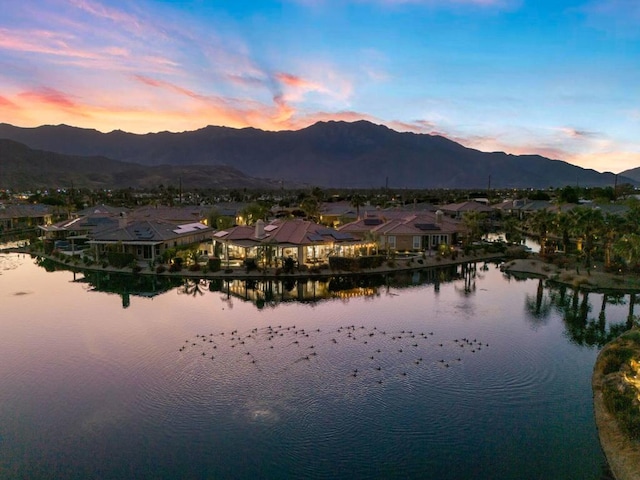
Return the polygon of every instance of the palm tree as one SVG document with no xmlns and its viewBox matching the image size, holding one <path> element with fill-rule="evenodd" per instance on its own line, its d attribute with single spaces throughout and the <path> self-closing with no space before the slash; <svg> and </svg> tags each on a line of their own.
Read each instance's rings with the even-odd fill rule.
<svg viewBox="0 0 640 480">
<path fill-rule="evenodd" d="M 605 254 L 604 262 L 605 268 L 609 268 L 611 265 L 611 259 L 613 252 L 613 246 L 624 230 L 626 223 L 625 219 L 617 215 L 606 214 L 603 220 L 602 231 L 604 242 L 604 256 Z"/>
<path fill-rule="evenodd" d="M 306 217 L 310 220 L 316 221 L 318 219 L 320 211 L 320 205 L 317 198 L 314 196 L 307 196 L 302 200 L 300 204 L 300 208 L 304 211 Z"/>
<path fill-rule="evenodd" d="M 601 210 L 579 207 L 573 210 L 575 221 L 574 227 L 577 235 L 581 241 L 581 248 L 585 256 L 585 267 L 590 268 L 593 253 L 595 249 L 595 242 L 603 227 L 604 221 Z"/>
<path fill-rule="evenodd" d="M 356 193 L 351 196 L 350 202 L 351 206 L 355 207 L 356 209 L 357 219 L 360 219 L 360 207 L 365 205 L 366 200 L 364 196 Z"/>
<path fill-rule="evenodd" d="M 555 234 L 561 237 L 564 251 L 565 251 L 565 254 L 569 253 L 570 245 L 570 233 L 574 228 L 574 217 L 568 213 L 564 212 L 559 212 L 555 217 L 552 223 L 553 230 Z"/>
<path fill-rule="evenodd" d="M 508 216 L 503 221 L 503 229 L 505 233 L 505 239 L 509 242 L 517 243 L 521 243 L 522 239 L 522 235 L 518 228 L 520 223 L 514 216 Z"/>
<path fill-rule="evenodd" d="M 612 248 L 613 253 L 621 257 L 627 265 L 629 267 L 634 268 L 640 261 L 640 235 L 633 233 L 623 235 L 623 236 L 615 242 Z"/>
<path fill-rule="evenodd" d="M 467 243 L 470 244 L 475 241 L 480 240 L 483 232 L 483 228 L 484 222 L 486 218 L 486 214 L 480 212 L 474 211 L 468 211 L 463 214 L 463 224 L 467 230 Z"/>
<path fill-rule="evenodd" d="M 539 238 L 540 248 L 540 254 L 544 256 L 546 253 L 546 243 L 548 236 L 548 234 L 551 230 L 554 218 L 553 214 L 547 210 L 539 210 L 531 216 L 528 222 L 530 227 Z"/>
</svg>

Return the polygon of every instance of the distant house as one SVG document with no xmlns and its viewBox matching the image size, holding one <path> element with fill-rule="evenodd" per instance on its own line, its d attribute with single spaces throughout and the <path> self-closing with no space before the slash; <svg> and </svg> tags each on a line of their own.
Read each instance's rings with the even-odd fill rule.
<svg viewBox="0 0 640 480">
<path fill-rule="evenodd" d="M 41 225 L 51 224 L 53 220 L 53 214 L 49 206 L 38 204 L 34 205 L 30 204 L 10 204 L 8 205 L 0 205 L 0 233 L 14 230 L 29 229 Z"/>
<path fill-rule="evenodd" d="M 289 257 L 302 264 L 324 262 L 330 255 L 345 256 L 351 256 L 357 253 L 363 242 L 355 236 L 309 221 L 299 219 L 287 220 L 277 219 L 267 224 L 260 220 L 256 223 L 255 227 L 245 226 L 238 226 L 216 232 L 213 237 L 214 243 L 219 246 L 215 249 L 221 251 L 221 258 L 228 263 L 242 261 L 251 258 L 260 258 L 261 250 L 268 246 L 272 253 L 273 261 L 277 262 Z"/>
<path fill-rule="evenodd" d="M 167 249 L 190 245 L 198 245 L 200 249 L 210 249 L 213 229 L 199 222 L 193 222 L 180 224 L 162 220 L 151 220 L 121 221 L 117 227 L 104 229 L 91 233 L 88 243 L 91 247 L 95 258 L 99 259 L 106 255 L 111 249 L 123 253 L 130 253 L 138 260 L 154 261 L 161 256 Z"/>
<path fill-rule="evenodd" d="M 187 206 L 173 207 L 158 205 L 160 206 L 145 206 L 137 208 L 127 214 L 131 219 L 140 221 L 151 220 L 159 220 L 182 224 L 196 222 L 206 223 L 209 211 L 211 210 L 211 206 Z"/>
<path fill-rule="evenodd" d="M 117 228 L 122 221 L 122 217 L 117 217 L 110 214 L 97 214 L 93 215 L 87 215 L 49 225 L 43 225 L 39 226 L 44 238 L 45 244 L 45 251 L 49 251 L 54 248 L 73 251 L 84 247 L 89 239 L 90 234 L 97 231 Z"/>
<path fill-rule="evenodd" d="M 470 212 L 487 213 L 485 214 L 489 215 L 493 213 L 493 209 L 485 204 L 475 201 L 465 201 L 467 202 L 455 203 L 441 206 L 440 209 L 447 215 L 453 218 L 457 218 L 459 219 L 463 217 L 465 213 Z"/>
<path fill-rule="evenodd" d="M 395 251 L 424 251 L 437 248 L 440 244 L 453 244 L 457 242 L 458 236 L 466 230 L 460 221 L 446 217 L 442 211 L 413 214 L 406 212 L 394 212 L 391 219 L 386 217 L 389 212 L 381 212 L 375 215 L 370 215 L 360 220 L 347 224 L 340 228 L 341 232 L 350 233 L 360 238 L 370 241 L 375 241 L 380 249 Z"/>
</svg>

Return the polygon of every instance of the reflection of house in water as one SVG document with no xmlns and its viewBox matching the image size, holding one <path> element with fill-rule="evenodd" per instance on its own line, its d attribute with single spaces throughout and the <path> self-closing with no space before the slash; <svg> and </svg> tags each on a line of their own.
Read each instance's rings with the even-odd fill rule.
<svg viewBox="0 0 640 480">
<path fill-rule="evenodd" d="M 213 291 L 220 291 L 229 298 L 236 298 L 254 303 L 260 308 L 264 306 L 274 306 L 283 302 L 295 302 L 312 303 L 324 300 L 339 299 L 346 301 L 353 298 L 377 297 L 388 292 L 389 287 L 399 289 L 428 284 L 433 284 L 438 291 L 440 283 L 463 279 L 468 273 L 476 270 L 463 265 L 452 265 L 446 267 L 404 272 L 396 272 L 391 274 L 349 275 L 338 275 L 320 279 L 299 279 L 295 278 L 254 280 L 210 280 L 209 289 Z"/>
<path fill-rule="evenodd" d="M 87 271 L 82 274 L 74 273 L 74 282 L 87 284 L 87 290 L 92 291 L 117 294 L 121 296 L 123 308 L 127 308 L 130 304 L 130 297 L 135 296 L 149 298 L 154 297 L 182 285 L 182 279 L 173 277 L 163 277 L 152 275 L 138 275 L 118 273 Z"/>
<path fill-rule="evenodd" d="M 328 280 L 295 279 L 275 280 L 271 279 L 259 280 L 225 280 L 216 288 L 229 296 L 252 302 L 261 307 L 265 305 L 275 305 L 282 302 L 314 302 L 331 297 L 328 287 Z"/>
</svg>

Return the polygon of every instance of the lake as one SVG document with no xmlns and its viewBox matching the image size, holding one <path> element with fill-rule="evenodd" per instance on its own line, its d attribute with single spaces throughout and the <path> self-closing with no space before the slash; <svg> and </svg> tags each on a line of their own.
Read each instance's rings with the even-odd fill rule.
<svg viewBox="0 0 640 480">
<path fill-rule="evenodd" d="M 543 285 L 539 280 L 505 276 L 494 263 L 385 277 L 333 278 L 321 281 L 249 282 L 171 280 L 58 271 L 25 255 L 0 255 L 0 477 L 41 479 L 130 478 L 270 478 L 595 479 L 610 478 L 593 419 L 591 373 L 599 348 L 626 325 L 628 297 L 591 294 Z"/>
</svg>

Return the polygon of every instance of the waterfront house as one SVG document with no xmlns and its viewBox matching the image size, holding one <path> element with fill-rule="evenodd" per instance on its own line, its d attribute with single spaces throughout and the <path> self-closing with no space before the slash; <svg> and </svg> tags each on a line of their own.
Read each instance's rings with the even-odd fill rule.
<svg viewBox="0 0 640 480">
<path fill-rule="evenodd" d="M 129 220 L 125 217 L 121 217 L 119 223 L 116 227 L 101 229 L 90 234 L 89 244 L 97 261 L 111 251 L 133 254 L 134 259 L 155 262 L 167 249 L 191 246 L 196 246 L 200 253 L 212 254 L 211 247 L 211 236 L 214 230 L 200 222 L 193 222 L 180 224 L 159 219 L 153 220 Z"/>
<path fill-rule="evenodd" d="M 258 220 L 255 226 L 237 226 L 216 232 L 213 236 L 215 247 L 215 251 L 219 251 L 224 263 L 228 265 L 240 263 L 252 258 L 257 262 L 264 262 L 279 265 L 286 258 L 290 258 L 301 264 L 313 264 L 326 262 L 329 256 L 352 256 L 358 253 L 364 242 L 353 235 L 343 232 L 309 221 L 298 219 L 287 220 L 277 219 L 265 224 L 263 220 Z"/>
<path fill-rule="evenodd" d="M 47 225 L 52 223 L 53 219 L 53 214 L 50 207 L 46 205 L 36 204 L 10 204 L 8 205 L 0 204 L 0 233 L 25 231 L 41 225 Z"/>
<path fill-rule="evenodd" d="M 465 228 L 460 221 L 445 216 L 442 211 L 432 212 L 426 212 L 417 213 L 399 212 L 380 212 L 340 227 L 341 232 L 349 233 L 361 239 L 376 243 L 378 248 L 390 251 L 420 252 L 435 249 L 441 244 L 449 245 L 457 243 L 459 235 L 465 232 Z"/>
</svg>

